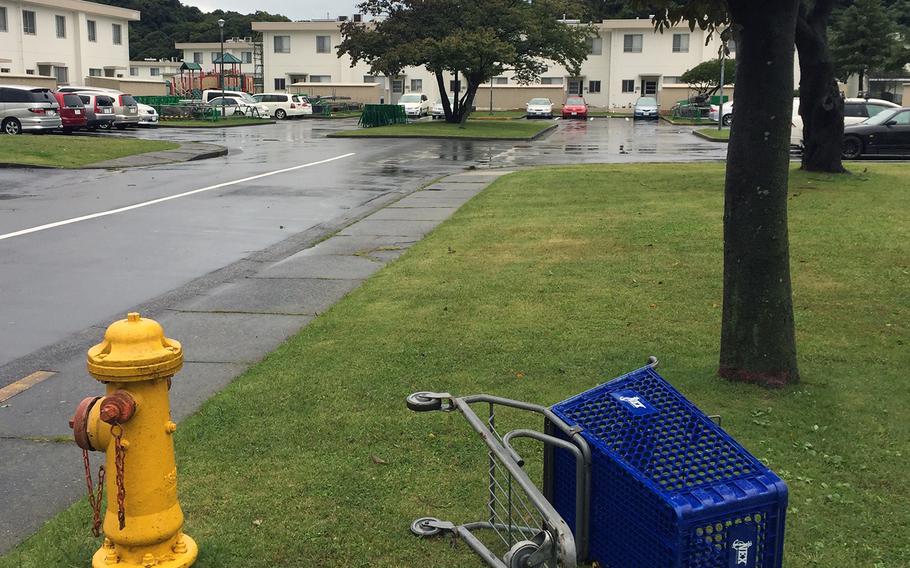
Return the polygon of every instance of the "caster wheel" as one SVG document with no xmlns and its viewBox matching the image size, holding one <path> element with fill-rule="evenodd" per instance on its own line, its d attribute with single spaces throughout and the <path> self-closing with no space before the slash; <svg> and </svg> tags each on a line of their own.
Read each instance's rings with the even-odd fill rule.
<svg viewBox="0 0 910 568">
<path fill-rule="evenodd" d="M 411 525 L 410 529 L 413 534 L 420 537 L 428 537 L 436 535 L 442 530 L 427 523 L 438 521 L 438 518 L 428 517 L 416 519 Z"/>
<path fill-rule="evenodd" d="M 504 557 L 506 565 L 510 568 L 529 568 L 527 562 L 528 560 L 539 548 L 537 544 L 531 541 L 520 541 L 514 545 Z"/>
<path fill-rule="evenodd" d="M 408 396 L 406 400 L 407 407 L 411 410 L 417 412 L 424 412 L 438 410 L 442 407 L 442 400 L 425 396 L 429 393 L 421 392 L 417 392 Z"/>
</svg>

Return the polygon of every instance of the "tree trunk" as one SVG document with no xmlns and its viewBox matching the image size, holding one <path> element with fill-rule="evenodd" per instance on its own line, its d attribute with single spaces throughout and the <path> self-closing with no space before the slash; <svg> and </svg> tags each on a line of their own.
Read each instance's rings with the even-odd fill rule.
<svg viewBox="0 0 910 568">
<path fill-rule="evenodd" d="M 473 80 L 469 80 L 466 95 L 463 104 L 462 113 L 460 119 L 460 127 L 465 128 L 467 120 L 473 107 L 474 101 L 479 86 L 480 85 Z"/>
<path fill-rule="evenodd" d="M 844 123 L 844 104 L 834 74 L 834 66 L 830 56 L 827 39 L 828 11 L 825 7 L 833 3 L 829 0 L 818 0 L 810 13 L 801 7 L 796 29 L 796 44 L 798 51 L 800 71 L 800 102 L 799 113 L 803 121 L 803 139 L 802 170 L 836 173 L 845 173 L 841 158 Z"/>
<path fill-rule="evenodd" d="M 453 121 L 453 113 L 451 105 L 445 85 L 444 77 L 442 71 L 435 71 L 435 74 L 442 104 L 444 111 L 445 119 L 448 123 Z"/>
<path fill-rule="evenodd" d="M 729 0 L 737 38 L 737 92 L 733 126 L 728 151 L 725 186 L 723 304 L 719 370 L 720 377 L 769 386 L 779 386 L 798 381 L 788 248 L 787 207 L 789 164 L 790 117 L 792 112 L 793 73 L 795 33 L 798 0 Z"/>
</svg>

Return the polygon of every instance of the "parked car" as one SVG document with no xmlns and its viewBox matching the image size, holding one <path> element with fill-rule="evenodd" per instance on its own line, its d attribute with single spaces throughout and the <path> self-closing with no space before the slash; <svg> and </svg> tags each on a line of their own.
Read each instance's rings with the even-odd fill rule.
<svg viewBox="0 0 910 568">
<path fill-rule="evenodd" d="M 567 98 L 561 113 L 563 119 L 574 118 L 581 118 L 586 119 L 588 114 L 588 107 L 583 97 L 577 96 L 571 96 Z"/>
<path fill-rule="evenodd" d="M 223 96 L 237 99 L 249 105 L 259 104 L 252 95 L 242 91 L 213 89 L 209 89 L 202 92 L 202 101 L 205 103 L 210 103 L 213 99 L 222 97 Z"/>
<path fill-rule="evenodd" d="M 529 119 L 538 117 L 543 118 L 552 118 L 553 114 L 553 104 L 551 100 L 547 98 L 532 98 L 526 105 L 526 117 Z"/>
<path fill-rule="evenodd" d="M 294 95 L 286 93 L 263 93 L 253 95 L 253 99 L 258 103 L 263 105 L 268 109 L 269 115 L 279 120 L 283 120 L 289 117 L 297 117 L 305 115 L 313 115 L 313 110 L 312 106 L 305 98 L 301 99 L 300 95 Z"/>
<path fill-rule="evenodd" d="M 429 115 L 432 108 L 432 104 L 426 95 L 421 93 L 410 93 L 402 95 L 398 102 L 398 106 L 403 106 L 408 117 L 419 117 Z"/>
<path fill-rule="evenodd" d="M 709 118 L 714 121 L 720 121 L 722 125 L 728 127 L 732 125 L 733 115 L 733 101 L 728 101 L 721 106 L 715 105 L 710 105 Z"/>
<path fill-rule="evenodd" d="M 433 120 L 441 119 L 445 119 L 445 115 L 443 103 L 440 101 L 438 101 L 433 104 L 431 111 L 431 116 Z"/>
<path fill-rule="evenodd" d="M 30 132 L 51 131 L 62 127 L 62 121 L 59 115 L 59 105 L 52 92 L 48 89 L 29 86 L 5 85 L 0 85 L 0 128 L 6 134 L 17 135 L 23 132 Z"/>
<path fill-rule="evenodd" d="M 158 125 L 159 121 L 159 115 L 156 109 L 152 106 L 141 103 L 137 103 L 139 118 L 139 126 L 154 127 Z"/>
<path fill-rule="evenodd" d="M 900 106 L 892 102 L 880 99 L 848 98 L 844 102 L 844 120 L 845 126 L 860 123 L 871 117 L 875 117 L 881 112 L 888 109 L 900 108 Z"/>
<path fill-rule="evenodd" d="M 129 94 L 116 90 L 97 87 L 72 86 L 58 88 L 57 92 L 70 93 L 98 93 L 105 94 L 111 97 L 113 101 L 112 107 L 115 119 L 112 125 L 118 129 L 124 129 L 128 127 L 135 127 L 139 126 L 138 104 L 136 100 Z"/>
<path fill-rule="evenodd" d="M 898 108 L 885 109 L 862 123 L 845 126 L 842 147 L 842 154 L 845 159 L 854 159 L 867 154 L 892 155 L 910 155 L 910 107 Z"/>
<path fill-rule="evenodd" d="M 83 102 L 87 122 L 86 126 L 88 130 L 93 131 L 98 129 L 105 130 L 109 130 L 112 126 L 115 117 L 113 113 L 113 98 L 103 93 L 75 93 Z"/>
<path fill-rule="evenodd" d="M 62 128 L 65 132 L 87 128 L 87 119 L 84 104 L 81 98 L 76 93 L 68 93 L 54 92 L 53 94 L 59 106 L 59 113 L 62 124 Z"/>
<path fill-rule="evenodd" d="M 226 97 L 218 97 L 213 99 L 207 103 L 208 107 L 214 108 L 220 113 L 223 105 L 225 116 L 237 116 L 258 117 L 265 118 L 269 116 L 269 110 L 264 104 L 255 102 L 249 103 L 242 99 L 234 97 L 228 96 Z"/>
<path fill-rule="evenodd" d="M 650 119 L 657 120 L 659 117 L 659 105 L 655 97 L 645 96 L 638 98 L 633 109 L 633 119 Z"/>
</svg>

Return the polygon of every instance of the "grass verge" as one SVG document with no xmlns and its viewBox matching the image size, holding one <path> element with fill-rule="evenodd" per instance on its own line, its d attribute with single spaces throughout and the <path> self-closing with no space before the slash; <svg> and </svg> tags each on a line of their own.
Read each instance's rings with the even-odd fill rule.
<svg viewBox="0 0 910 568">
<path fill-rule="evenodd" d="M 457 124 L 451 124 L 444 121 L 423 121 L 406 124 L 348 130 L 331 133 L 329 137 L 363 137 L 367 138 L 380 137 L 411 138 L 451 138 L 484 139 L 525 140 L 531 139 L 553 125 L 552 121 L 525 121 L 511 120 L 475 121 L 469 120 L 463 129 Z"/>
<path fill-rule="evenodd" d="M 165 127 L 196 128 L 220 128 L 246 126 L 252 126 L 266 124 L 274 124 L 275 120 L 249 117 L 228 117 L 217 121 L 205 120 L 181 119 L 161 119 L 158 126 Z"/>
<path fill-rule="evenodd" d="M 708 119 L 679 118 L 669 116 L 661 115 L 661 119 L 669 123 L 676 125 L 690 125 L 694 126 L 705 125 L 717 125 L 716 121 Z"/>
<path fill-rule="evenodd" d="M 910 493 L 906 460 L 910 456 L 909 385 L 910 229 L 904 217 L 910 206 L 906 164 L 867 164 L 863 172 L 841 177 L 792 171 L 789 203 L 794 292 L 802 384 L 773 392 L 716 378 L 721 295 L 723 165 L 707 164 L 660 167 L 648 164 L 545 168 L 507 176 L 473 200 L 405 256 L 382 271 L 229 386 L 184 423 L 176 435 L 187 532 L 202 545 L 197 567 L 477 567 L 481 564 L 462 543 L 414 538 L 406 528 L 415 517 L 430 515 L 457 521 L 482 519 L 486 461 L 483 445 L 457 414 L 413 414 L 404 408 L 403 397 L 414 391 L 487 392 L 550 405 L 643 363 L 645 354 L 659 354 L 664 375 L 706 411 L 723 415 L 725 428 L 786 479 L 791 488 L 785 565 L 797 567 L 901 568 L 910 565 Z M 89 536 L 90 515 L 84 500 L 43 526 L 39 533 L 0 560 L 0 568 L 83 566 L 99 542 Z M 521 446 L 530 465 L 538 462 L 533 446 Z"/>
<path fill-rule="evenodd" d="M 169 141 L 145 140 L 122 137 L 52 135 L 21 135 L 19 136 L 0 136 L 0 163 L 28 166 L 42 166 L 62 168 L 74 168 L 123 157 L 151 152 L 177 149 L 180 145 Z"/>
<path fill-rule="evenodd" d="M 506 120 L 521 119 L 525 117 L 527 113 L 523 110 L 516 109 L 512 110 L 494 110 L 492 113 L 488 110 L 478 110 L 470 114 L 470 120 Z"/>
<path fill-rule="evenodd" d="M 693 134 L 702 138 L 709 140 L 721 142 L 728 142 L 730 135 L 730 128 L 724 128 L 719 130 L 716 128 L 705 128 L 693 131 Z"/>
</svg>

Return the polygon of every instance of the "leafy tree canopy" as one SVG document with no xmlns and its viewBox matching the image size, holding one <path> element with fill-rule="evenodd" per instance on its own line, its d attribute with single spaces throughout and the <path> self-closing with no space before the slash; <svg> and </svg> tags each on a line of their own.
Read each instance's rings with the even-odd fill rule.
<svg viewBox="0 0 910 568">
<path fill-rule="evenodd" d="M 894 59 L 900 48 L 893 19 L 885 9 L 880 0 L 858 0 L 845 9 L 834 19 L 830 32 L 830 47 L 838 78 L 845 82 L 849 76 L 856 74 L 863 76 L 870 72 L 887 72 L 894 64 Z"/>
<path fill-rule="evenodd" d="M 533 3 L 510 0 L 368 0 L 358 5 L 359 11 L 377 18 L 368 24 L 348 22 L 342 25 L 342 41 L 338 48 L 338 56 L 349 55 L 352 65 L 363 62 L 369 65 L 373 73 L 394 76 L 407 67 L 424 67 L 436 76 L 447 120 L 457 122 L 466 118 L 478 86 L 503 73 L 511 73 L 520 83 L 533 81 L 546 71 L 548 61 L 562 64 L 575 75 L 588 55 L 587 39 L 594 33 L 591 27 L 567 25 L 557 20 L 564 14 L 570 13 L 579 6 L 571 0 L 537 0 Z M 450 105 L 443 73 L 465 78 L 467 84 L 465 94 Z"/>
<path fill-rule="evenodd" d="M 718 86 L 720 79 L 720 69 L 721 63 L 719 58 L 703 62 L 688 70 L 680 76 L 681 81 L 689 84 L 693 87 L 700 93 L 707 93 L 714 89 Z M 735 72 L 736 64 L 735 60 L 729 58 L 724 60 L 724 80 L 726 84 L 731 84 L 735 83 Z"/>
<path fill-rule="evenodd" d="M 195 7 L 183 5 L 179 0 L 96 0 L 105 4 L 141 11 L 141 21 L 130 23 L 130 58 L 136 60 L 146 58 L 166 58 L 177 57 L 181 54 L 174 47 L 175 42 L 218 42 L 220 37 L 217 20 L 221 18 L 225 20 L 224 34 L 226 38 L 252 36 L 251 21 L 290 21 L 287 17 L 259 11 L 249 14 L 218 10 L 206 14 Z"/>
</svg>

